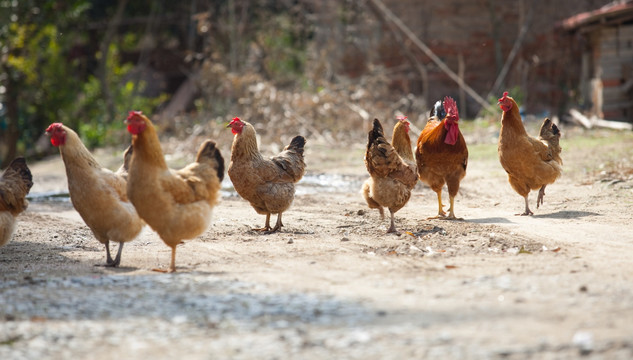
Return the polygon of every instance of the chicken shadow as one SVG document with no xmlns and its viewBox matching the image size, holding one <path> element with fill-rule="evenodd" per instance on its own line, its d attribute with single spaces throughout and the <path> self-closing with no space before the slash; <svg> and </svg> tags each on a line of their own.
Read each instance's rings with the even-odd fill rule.
<svg viewBox="0 0 633 360">
<path fill-rule="evenodd" d="M 587 211 L 562 210 L 564 211 L 553 212 L 555 213 L 533 215 L 534 218 L 542 218 L 563 219 L 574 219 L 586 217 L 591 216 L 600 216 L 601 214 L 593 212 Z"/>
<path fill-rule="evenodd" d="M 464 219 L 468 222 L 484 224 L 488 224 L 503 223 L 507 224 L 514 223 L 507 218 L 501 217 L 487 217 L 489 218 L 468 219 Z"/>
</svg>

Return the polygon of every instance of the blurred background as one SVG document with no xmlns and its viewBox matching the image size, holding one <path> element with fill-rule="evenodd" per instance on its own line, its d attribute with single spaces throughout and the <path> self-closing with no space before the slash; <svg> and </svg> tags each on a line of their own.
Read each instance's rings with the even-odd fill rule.
<svg viewBox="0 0 633 360">
<path fill-rule="evenodd" d="M 3 167 L 18 154 L 34 160 L 58 151 L 49 147 L 44 131 L 51 122 L 61 122 L 75 129 L 89 148 L 112 146 L 122 150 L 130 143 L 123 121 L 130 110 L 142 110 L 158 125 L 164 137 L 182 143 L 187 151 L 195 152 L 199 137 L 211 137 L 227 148 L 233 136 L 223 127 L 235 115 L 254 124 L 259 134 L 271 142 L 286 142 L 298 132 L 316 143 L 364 142 L 369 121 L 375 118 L 393 120 L 397 114 L 406 114 L 416 128 L 422 128 L 432 104 L 447 95 L 456 98 L 462 119 L 480 121 L 487 127 L 497 127 L 500 114 L 495 100 L 506 90 L 518 101 L 524 114 L 578 123 L 598 118 L 624 124 L 633 123 L 633 2 L 598 0 L 442 0 L 190 0 L 174 1 L 0 0 L 0 159 Z"/>
</svg>

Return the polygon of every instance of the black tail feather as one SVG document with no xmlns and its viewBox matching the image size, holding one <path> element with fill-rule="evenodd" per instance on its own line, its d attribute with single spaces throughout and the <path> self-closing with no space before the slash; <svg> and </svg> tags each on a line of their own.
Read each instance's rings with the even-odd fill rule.
<svg viewBox="0 0 633 360">
<path fill-rule="evenodd" d="M 368 136 L 368 149 L 381 138 L 384 138 L 384 131 L 382 126 L 379 120 L 378 119 L 374 119 L 373 123 L 373 127 L 371 131 L 369 131 Z"/>
<path fill-rule="evenodd" d="M 224 177 L 225 167 L 225 163 L 220 151 L 213 140 L 208 140 L 202 144 L 197 157 L 197 161 L 200 162 L 200 158 L 203 157 L 215 159 L 217 166 L 216 170 L 217 174 L 219 180 L 222 181 Z"/>
<path fill-rule="evenodd" d="M 442 120 L 446 117 L 446 113 L 443 104 L 442 100 L 438 100 L 434 105 L 430 112 L 430 117 L 434 117 L 435 115 L 438 119 Z"/>
<path fill-rule="evenodd" d="M 218 148 L 214 155 L 218 165 L 217 170 L 216 168 L 218 178 L 221 182 L 223 180 L 225 171 L 225 166 L 224 159 L 221 154 Z"/>
<path fill-rule="evenodd" d="M 298 135 L 293 138 L 287 148 L 292 149 L 299 153 L 299 154 L 303 155 L 305 143 L 306 143 L 306 139 L 302 136 Z"/>
</svg>

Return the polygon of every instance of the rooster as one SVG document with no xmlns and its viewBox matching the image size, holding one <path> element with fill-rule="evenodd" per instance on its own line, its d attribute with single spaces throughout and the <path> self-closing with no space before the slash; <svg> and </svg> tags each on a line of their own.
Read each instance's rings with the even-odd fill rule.
<svg viewBox="0 0 633 360">
<path fill-rule="evenodd" d="M 274 232 L 279 231 L 283 225 L 282 220 L 282 213 L 288 209 L 293 201 L 295 193 L 295 183 L 301 179 L 305 172 L 304 154 L 305 138 L 301 136 L 295 136 L 279 155 L 266 160 L 258 150 L 255 130 L 251 124 L 236 117 L 228 125 L 234 135 L 231 151 L 231 161 L 227 172 L 238 194 L 249 202 L 256 212 L 266 216 L 265 226 L 255 231 Z M 270 227 L 270 214 L 278 214 L 275 228 Z"/>
<path fill-rule="evenodd" d="M 438 100 L 430 113 L 430 117 L 425 127 L 418 138 L 415 155 L 416 155 L 418 175 L 420 180 L 428 184 L 437 194 L 439 210 L 436 218 L 457 219 L 454 213 L 454 200 L 459 190 L 461 180 L 465 177 L 468 159 L 468 149 L 458 126 L 459 116 L 456 101 L 447 95 L 443 102 Z M 447 186 L 450 200 L 449 215 L 447 216 L 443 209 L 441 192 L 445 183 Z"/>
<path fill-rule="evenodd" d="M 519 113 L 519 109 L 514 99 L 508 96 L 508 92 L 504 92 L 498 103 L 503 113 L 501 119 L 501 128 L 498 143 L 498 151 L 501 165 L 507 173 L 510 184 L 515 191 L 525 199 L 525 211 L 521 215 L 533 215 L 528 204 L 529 191 L 538 189 L 537 208 L 543 203 L 546 185 L 553 183 L 560 175 L 562 171 L 562 160 L 560 156 L 561 150 L 559 143 L 561 134 L 557 126 L 549 119 L 545 119 L 540 130 L 539 139 L 528 136 Z"/>
<path fill-rule="evenodd" d="M 144 225 L 133 206 L 129 201 L 126 192 L 126 166 L 129 162 L 130 154 L 129 147 L 124 156 L 124 163 L 116 173 L 102 167 L 83 144 L 76 132 L 60 123 L 53 123 L 45 131 L 50 137 L 52 145 L 58 147 L 66 170 L 69 192 L 72 204 L 99 242 L 105 245 L 106 251 L 106 267 L 116 267 L 120 265 L 122 251 L 124 243 L 132 240 L 137 237 Z M 112 260 L 109 241 L 119 242 L 119 246 L 116 257 Z"/>
<path fill-rule="evenodd" d="M 25 197 L 29 192 L 33 184 L 31 173 L 24 158 L 18 157 L 11 162 L 0 178 L 0 247 L 4 245 L 10 240 L 15 228 L 16 217 L 28 207 L 28 202 Z"/>
<path fill-rule="evenodd" d="M 382 218 L 384 218 L 383 206 L 389 209 L 391 217 L 390 226 L 386 233 L 397 233 L 394 220 L 394 214 L 406 204 L 410 198 L 411 192 L 417 182 L 417 168 L 413 154 L 409 134 L 409 123 L 405 117 L 399 117 L 393 131 L 391 144 L 385 139 L 383 127 L 378 119 L 374 119 L 373 128 L 368 134 L 368 142 L 365 157 L 365 163 L 370 177 L 363 185 L 361 191 L 369 207 L 378 209 Z"/>
<path fill-rule="evenodd" d="M 139 111 L 131 111 L 126 121 L 128 130 L 132 135 L 133 152 L 128 173 L 127 194 L 140 216 L 153 230 L 157 232 L 165 244 L 171 248 L 171 262 L 168 272 L 174 272 L 176 268 L 175 264 L 176 246 L 186 239 L 193 239 L 205 231 L 210 226 L 212 209 L 218 201 L 221 184 L 224 174 L 224 160 L 214 141 L 208 139 L 200 146 L 194 162 L 179 170 L 172 170 L 167 167 L 155 127 L 149 119 Z"/>
</svg>

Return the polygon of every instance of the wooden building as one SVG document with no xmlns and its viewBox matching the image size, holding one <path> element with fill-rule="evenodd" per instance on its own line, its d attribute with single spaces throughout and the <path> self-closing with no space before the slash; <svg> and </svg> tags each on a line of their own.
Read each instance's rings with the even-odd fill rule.
<svg viewBox="0 0 633 360">
<path fill-rule="evenodd" d="M 615 2 L 593 11 L 581 13 L 566 19 L 562 23 L 564 30 L 577 37 L 583 45 L 582 54 L 582 63 L 579 78 L 579 88 L 582 94 L 581 98 L 589 105 L 586 115 L 605 119 L 629 122 L 633 123 L 633 0 Z"/>
</svg>

